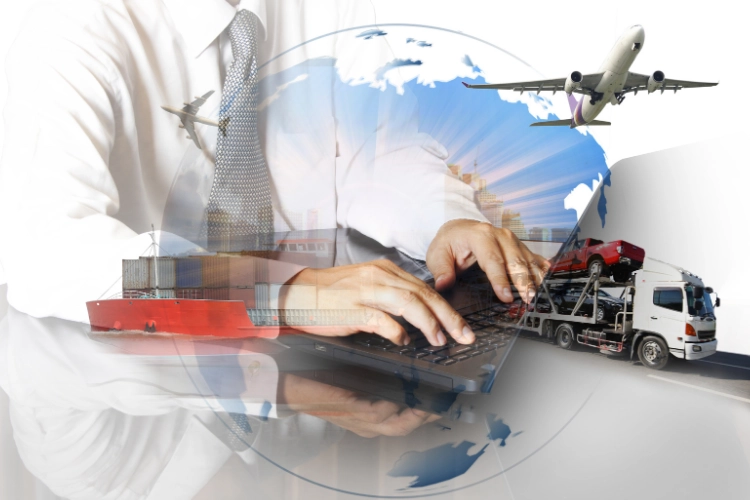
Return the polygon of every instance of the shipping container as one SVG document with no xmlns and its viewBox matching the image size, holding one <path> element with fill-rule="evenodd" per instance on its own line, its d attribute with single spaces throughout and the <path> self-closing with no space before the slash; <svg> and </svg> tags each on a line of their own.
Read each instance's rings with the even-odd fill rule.
<svg viewBox="0 0 750 500">
<path fill-rule="evenodd" d="M 256 308 L 261 309 L 268 309 L 270 306 L 270 297 L 269 288 L 270 288 L 268 283 L 255 283 L 255 294 Z"/>
<path fill-rule="evenodd" d="M 210 300 L 229 300 L 229 288 L 203 288 L 203 298 Z"/>
<path fill-rule="evenodd" d="M 160 257 L 155 260 L 151 257 L 150 278 L 150 287 L 155 288 L 166 289 L 171 289 L 176 287 L 176 268 L 175 259 L 170 257 Z M 158 284 L 157 282 L 155 274 L 155 266 L 158 270 Z"/>
<path fill-rule="evenodd" d="M 229 300 L 241 300 L 245 303 L 245 307 L 250 309 L 255 308 L 256 303 L 255 298 L 255 288 L 229 288 L 228 292 Z"/>
<path fill-rule="evenodd" d="M 181 299 L 203 299 L 203 289 L 197 288 L 177 288 L 176 291 L 176 298 Z"/>
<path fill-rule="evenodd" d="M 230 288 L 254 288 L 256 279 L 255 278 L 255 257 L 242 256 L 228 258 L 229 270 L 229 284 Z"/>
<path fill-rule="evenodd" d="M 180 258 L 176 259 L 176 288 L 202 288 L 202 259 L 188 257 L 186 258 Z"/>
<path fill-rule="evenodd" d="M 122 298 L 130 299 L 135 298 L 148 298 L 151 294 L 152 290 L 146 289 L 128 289 L 122 291 Z"/>
<path fill-rule="evenodd" d="M 141 290 L 150 288 L 149 284 L 150 264 L 150 260 L 146 259 L 124 259 L 122 262 L 122 290 Z"/>
<path fill-rule="evenodd" d="M 202 258 L 202 270 L 203 288 L 227 288 L 230 286 L 229 279 L 229 257 L 224 257 L 211 256 Z"/>
<path fill-rule="evenodd" d="M 269 280 L 268 259 L 258 258 L 254 260 L 255 276 L 255 281 L 261 283 L 267 283 Z"/>
</svg>

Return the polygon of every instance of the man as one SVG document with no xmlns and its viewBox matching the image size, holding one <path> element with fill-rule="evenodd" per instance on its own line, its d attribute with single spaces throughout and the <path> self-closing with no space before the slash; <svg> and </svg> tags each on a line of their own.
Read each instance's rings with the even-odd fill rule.
<svg viewBox="0 0 750 500">
<path fill-rule="evenodd" d="M 120 279 L 122 258 L 137 258 L 150 245 L 149 226 L 161 223 L 166 201 L 182 158 L 196 152 L 173 117 L 158 107 L 223 87 L 234 56 L 228 30 L 239 10 L 251 11 L 257 26 L 256 64 L 268 73 L 280 70 L 278 54 L 315 37 L 347 27 L 373 24 L 372 14 L 359 3 L 330 0 L 305 3 L 219 0 L 109 1 L 78 0 L 64 3 L 45 3 L 33 10 L 8 59 L 9 96 L 5 117 L 8 131 L 0 175 L 1 223 L 0 261 L 7 275 L 9 304 L 29 315 L 87 321 L 84 302 L 99 297 Z M 314 124 L 320 154 L 295 165 L 295 170 L 276 161 L 285 144 L 311 137 L 312 128 L 285 130 L 300 123 L 268 120 L 258 130 L 270 180 L 275 230 L 294 229 L 287 214 L 300 205 L 319 210 L 321 227 L 350 227 L 427 262 L 439 291 L 452 285 L 457 273 L 478 261 L 501 301 L 511 301 L 511 281 L 528 300 L 542 277 L 547 261 L 533 254 L 507 230 L 490 227 L 475 205 L 471 189 L 449 174 L 441 154 L 417 139 L 374 154 L 364 166 L 357 154 L 364 144 L 347 135 L 346 123 L 333 103 L 326 117 Z M 403 316 L 422 330 L 433 345 L 446 343 L 445 332 L 464 344 L 475 338 L 465 322 L 435 291 L 387 263 L 375 263 L 321 270 L 289 268 L 288 284 L 316 284 L 320 289 L 357 290 L 366 282 L 368 290 L 344 306 L 365 307 L 372 312 L 369 330 L 400 343 L 406 341 L 404 330 L 388 314 Z M 216 128 L 195 128 L 204 147 L 200 154 L 211 164 L 216 154 Z M 298 54 L 301 59 L 337 54 L 337 37 L 333 36 L 322 45 L 307 46 Z M 376 39 L 370 51 L 388 51 L 387 43 Z M 221 97 L 217 91 L 205 109 L 217 108 Z M 391 125 L 377 123 L 374 132 L 381 133 Z"/>
</svg>

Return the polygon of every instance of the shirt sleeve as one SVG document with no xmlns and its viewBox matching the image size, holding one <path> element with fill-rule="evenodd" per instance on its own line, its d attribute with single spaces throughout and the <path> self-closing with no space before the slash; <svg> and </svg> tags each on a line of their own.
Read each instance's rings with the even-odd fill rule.
<svg viewBox="0 0 750 500">
<path fill-rule="evenodd" d="M 119 211 L 119 195 L 114 179 L 108 167 L 108 159 L 116 145 L 119 96 L 112 82 L 117 75 L 108 61 L 109 56 L 84 34 L 62 35 L 48 15 L 36 17 L 33 13 L 8 55 L 6 71 L 10 93 L 4 115 L 6 125 L 5 149 L 0 170 L 0 256 L 9 287 L 8 301 L 16 308 L 34 316 L 51 316 L 87 322 L 85 301 L 98 298 L 118 283 L 122 258 L 136 258 L 151 244 L 148 234 L 139 235 L 113 216 Z"/>
<path fill-rule="evenodd" d="M 416 97 L 407 90 L 400 94 L 389 87 L 373 99 L 363 99 L 362 94 L 340 89 L 334 92 L 338 150 L 337 164 L 337 219 L 341 226 L 354 228 L 375 239 L 387 247 L 394 247 L 415 258 L 424 259 L 430 243 L 439 229 L 445 222 L 456 219 L 470 219 L 487 222 L 474 201 L 474 190 L 450 172 L 445 161 L 449 156 L 444 147 L 427 134 L 419 131 L 419 109 Z M 347 85 L 338 81 L 337 86 Z"/>
</svg>

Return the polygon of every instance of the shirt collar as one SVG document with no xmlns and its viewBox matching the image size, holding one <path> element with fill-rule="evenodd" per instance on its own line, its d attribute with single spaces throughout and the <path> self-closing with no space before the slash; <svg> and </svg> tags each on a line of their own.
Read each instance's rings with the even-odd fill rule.
<svg viewBox="0 0 750 500">
<path fill-rule="evenodd" d="M 240 0 L 235 7 L 226 0 L 163 0 L 173 20 L 175 26 L 186 42 L 189 52 L 192 56 L 197 57 L 222 33 L 231 22 L 239 9 L 247 9 L 258 17 L 263 30 L 262 39 L 267 40 L 265 0 Z"/>
</svg>

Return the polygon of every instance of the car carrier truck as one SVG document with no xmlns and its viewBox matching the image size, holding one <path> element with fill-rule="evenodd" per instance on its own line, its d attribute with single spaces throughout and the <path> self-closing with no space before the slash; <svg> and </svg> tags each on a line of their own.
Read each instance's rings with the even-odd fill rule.
<svg viewBox="0 0 750 500">
<path fill-rule="evenodd" d="M 670 354 L 680 359 L 693 360 L 704 358 L 715 353 L 717 349 L 715 307 L 721 303 L 717 296 L 715 306 L 711 301 L 712 288 L 705 286 L 701 278 L 684 269 L 655 259 L 645 258 L 643 268 L 634 272 L 628 281 L 620 282 L 595 274 L 585 278 L 545 280 L 531 305 L 519 316 L 518 326 L 555 339 L 560 348 L 570 349 L 579 344 L 596 348 L 605 353 L 630 353 L 631 360 L 636 354 L 645 367 L 661 369 L 667 365 Z M 600 288 L 620 289 L 624 307 L 615 315 L 614 323 L 598 314 Z M 563 311 L 559 309 L 552 297 L 552 293 L 558 293 L 562 289 L 568 293 L 572 290 L 580 290 L 579 298 L 574 308 Z M 584 314 L 581 306 L 588 300 L 589 306 Z M 589 307 L 593 298 L 593 311 Z"/>
</svg>

